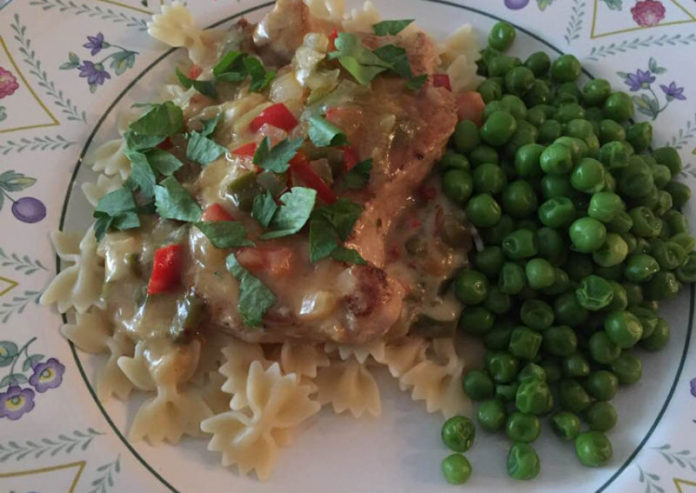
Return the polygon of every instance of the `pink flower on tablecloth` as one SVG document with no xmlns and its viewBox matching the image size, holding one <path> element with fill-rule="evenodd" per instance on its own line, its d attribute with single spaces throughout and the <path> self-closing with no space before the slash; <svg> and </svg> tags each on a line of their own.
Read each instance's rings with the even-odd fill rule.
<svg viewBox="0 0 696 493">
<path fill-rule="evenodd" d="M 634 7 L 630 8 L 633 18 L 638 25 L 645 27 L 650 26 L 654 26 L 664 19 L 665 15 L 665 8 L 660 1 L 652 0 L 641 0 L 636 3 Z"/>
<path fill-rule="evenodd" d="M 18 89 L 19 85 L 14 75 L 10 72 L 2 67 L 0 67 L 0 99 L 11 95 Z"/>
</svg>

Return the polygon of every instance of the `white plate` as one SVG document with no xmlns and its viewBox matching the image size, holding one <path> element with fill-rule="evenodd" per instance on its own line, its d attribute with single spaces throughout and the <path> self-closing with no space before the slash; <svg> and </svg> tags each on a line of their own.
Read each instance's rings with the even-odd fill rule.
<svg viewBox="0 0 696 493">
<path fill-rule="evenodd" d="M 91 214 L 78 185 L 92 176 L 79 162 L 87 150 L 115 134 L 115 114 L 134 102 L 148 100 L 160 80 L 171 72 L 172 55 L 145 34 L 145 20 L 155 1 L 125 0 L 16 0 L 0 9 L 0 186 L 5 185 L 0 220 L 0 352 L 29 345 L 13 369 L 29 380 L 36 368 L 23 365 L 26 355 L 42 354 L 57 373 L 49 389 L 21 380 L 26 399 L 33 398 L 33 407 L 16 419 L 0 418 L 0 492 L 182 492 L 414 492 L 425 493 L 446 490 L 438 465 L 447 452 L 439 440 L 441 417 L 429 414 L 397 389 L 391 378 L 381 378 L 384 404 L 382 418 L 357 420 L 325 412 L 312 422 L 280 456 L 276 474 L 264 484 L 219 467 L 217 455 L 206 451 L 204 441 L 188 440 L 178 447 L 128 443 L 123 434 L 137 403 L 98 402 L 90 384 L 97 360 L 75 351 L 59 334 L 60 316 L 35 304 L 38 296 L 56 270 L 47 234 L 61 226 L 68 230 L 84 228 Z M 616 86 L 630 91 L 628 74 L 650 70 L 646 84 L 631 93 L 643 102 L 639 120 L 653 120 L 656 144 L 670 143 L 679 147 L 686 166 L 682 179 L 694 187 L 696 170 L 690 167 L 696 147 L 696 72 L 692 63 L 696 49 L 696 4 L 691 0 L 542 0 L 472 1 L 385 0 L 376 2 L 384 18 L 416 18 L 419 25 L 442 37 L 464 23 L 473 23 L 483 42 L 488 29 L 500 17 L 521 27 L 514 50 L 521 56 L 538 49 L 574 52 L 592 75 L 608 78 Z M 694 289 L 663 308 L 674 333 L 665 351 L 644 357 L 645 375 L 638 384 L 621 392 L 616 402 L 621 421 L 611 436 L 615 451 L 613 461 L 603 469 L 585 469 L 577 463 L 571 447 L 560 443 L 547 429 L 537 446 L 542 462 L 542 476 L 533 483 L 512 482 L 505 474 L 506 440 L 480 432 L 469 456 L 475 470 L 467 491 L 601 492 L 696 493 L 696 361 L 692 336 Z M 242 13 L 255 21 L 268 7 L 268 2 L 190 0 L 189 5 L 202 25 L 227 24 Z M 77 64 L 104 59 L 109 77 L 91 91 Z M 84 44 L 101 33 L 108 44 L 92 56 Z M 121 59 L 124 70 L 118 75 L 109 63 Z M 10 373 L 11 365 L 0 366 L 0 382 Z M 25 178 L 2 174 L 12 170 Z M 687 213 L 695 222 L 693 206 Z"/>
</svg>

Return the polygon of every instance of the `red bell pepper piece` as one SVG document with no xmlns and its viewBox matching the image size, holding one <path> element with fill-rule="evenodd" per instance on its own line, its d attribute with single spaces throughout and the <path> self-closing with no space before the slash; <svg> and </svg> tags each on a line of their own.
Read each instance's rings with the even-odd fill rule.
<svg viewBox="0 0 696 493">
<path fill-rule="evenodd" d="M 433 74 L 433 83 L 434 87 L 443 87 L 450 91 L 452 90 L 451 87 L 450 79 L 448 74 Z"/>
<path fill-rule="evenodd" d="M 147 294 L 156 294 L 170 291 L 179 285 L 181 273 L 183 253 L 183 247 L 178 244 L 162 247 L 156 250 L 154 254 L 153 269 L 148 285 Z"/>
<path fill-rule="evenodd" d="M 172 148 L 173 144 L 170 138 L 168 137 L 163 140 L 163 141 L 159 143 L 156 147 L 162 150 L 166 150 Z"/>
<path fill-rule="evenodd" d="M 249 157 L 253 157 L 255 153 L 257 145 L 254 141 L 249 143 L 245 144 L 236 149 L 232 151 L 232 154 L 240 156 Z"/>
<path fill-rule="evenodd" d="M 242 248 L 237 251 L 235 255 L 241 265 L 253 273 L 265 273 L 272 276 L 280 276 L 287 275 L 292 270 L 294 253 L 290 247 L 252 247 L 250 248 Z"/>
<path fill-rule="evenodd" d="M 359 158 L 357 152 L 353 147 L 349 146 L 344 146 L 341 148 L 343 151 L 343 155 L 346 172 L 350 170 L 358 164 Z"/>
<path fill-rule="evenodd" d="M 201 220 L 205 222 L 230 221 L 234 221 L 235 219 L 224 207 L 217 203 L 214 203 L 206 208 L 201 216 Z"/>
<path fill-rule="evenodd" d="M 336 50 L 335 41 L 337 39 L 338 35 L 338 31 L 337 29 L 333 29 L 333 31 L 329 34 L 328 38 L 329 42 L 329 48 L 332 52 Z"/>
<path fill-rule="evenodd" d="M 286 131 L 287 133 L 297 126 L 298 122 L 294 115 L 293 115 L 283 103 L 277 103 L 263 110 L 250 124 L 250 129 L 254 132 L 258 131 L 264 124 L 268 124 Z"/>
<path fill-rule="evenodd" d="M 337 196 L 331 189 L 314 170 L 311 165 L 305 154 L 300 151 L 293 158 L 289 163 L 291 172 L 309 187 L 317 191 L 318 197 L 324 202 L 328 204 L 332 204 L 337 201 Z"/>
<path fill-rule="evenodd" d="M 188 74 L 188 78 L 195 80 L 202 72 L 202 68 L 194 63 L 189 70 Z"/>
</svg>

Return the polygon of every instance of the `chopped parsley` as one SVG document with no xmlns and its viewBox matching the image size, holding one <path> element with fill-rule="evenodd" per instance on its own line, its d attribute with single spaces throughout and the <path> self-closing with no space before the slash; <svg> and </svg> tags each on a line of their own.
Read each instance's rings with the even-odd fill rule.
<svg viewBox="0 0 696 493">
<path fill-rule="evenodd" d="M 131 171 L 128 179 L 126 180 L 125 185 L 133 191 L 139 190 L 144 198 L 152 198 L 154 194 L 154 189 L 156 182 L 156 177 L 153 170 L 144 153 L 137 151 L 132 151 L 126 149 L 125 155 L 131 162 Z"/>
<path fill-rule="evenodd" d="M 317 208 L 316 214 L 320 215 L 325 218 L 334 229 L 338 235 L 343 241 L 347 240 L 351 233 L 355 223 L 364 210 L 362 206 L 345 198 L 339 198 L 335 203 Z"/>
<path fill-rule="evenodd" d="M 266 70 L 259 59 L 246 53 L 235 51 L 228 51 L 220 60 L 213 69 L 213 73 L 217 80 L 222 81 L 237 83 L 244 81 L 249 77 L 251 78 L 249 90 L 253 92 L 258 92 L 264 90 L 275 76 L 275 72 L 271 70 Z"/>
<path fill-rule="evenodd" d="M 337 59 L 342 66 L 362 85 L 367 85 L 379 74 L 391 68 L 390 65 L 364 46 L 357 35 L 350 33 L 340 32 L 334 42 L 337 50 L 329 53 L 329 59 Z"/>
<path fill-rule="evenodd" d="M 364 265 L 367 263 L 362 257 L 355 249 L 351 249 L 341 246 L 340 246 L 331 253 L 332 258 L 336 260 L 348 263 L 359 265 Z"/>
<path fill-rule="evenodd" d="M 314 263 L 330 256 L 339 246 L 335 233 L 329 222 L 324 218 L 320 216 L 315 216 L 310 220 L 309 231 L 310 262 Z"/>
<path fill-rule="evenodd" d="M 252 246 L 255 244 L 247 238 L 247 230 L 242 224 L 236 221 L 213 221 L 211 222 L 198 222 L 194 224 L 210 241 L 216 248 L 235 248 L 248 246 Z"/>
<path fill-rule="evenodd" d="M 202 212 L 200 207 L 189 193 L 175 178 L 170 176 L 161 181 L 154 189 L 156 212 L 163 218 L 172 219 L 187 222 L 197 222 L 200 218 Z"/>
<path fill-rule="evenodd" d="M 300 231 L 307 222 L 315 205 L 317 193 L 314 189 L 303 187 L 293 187 L 287 192 L 283 194 L 280 198 L 281 205 L 273 217 L 270 223 L 271 230 L 261 235 L 260 238 L 264 240 L 277 238 L 292 235 Z"/>
<path fill-rule="evenodd" d="M 411 69 L 406 50 L 402 47 L 391 44 L 387 44 L 375 49 L 373 53 L 385 62 L 388 63 L 391 71 L 400 76 L 407 79 L 411 79 L 413 75 Z"/>
<path fill-rule="evenodd" d="M 339 127 L 327 121 L 324 117 L 316 115 L 309 118 L 309 124 L 308 135 L 312 143 L 317 147 L 338 146 L 347 145 L 348 141 L 347 137 Z"/>
<path fill-rule="evenodd" d="M 214 80 L 196 80 L 188 77 L 177 68 L 176 67 L 175 73 L 181 85 L 187 89 L 194 87 L 195 90 L 204 95 L 216 99 L 218 98 Z"/>
<path fill-rule="evenodd" d="M 278 173 L 284 173 L 289 167 L 289 161 L 293 158 L 304 142 L 303 138 L 291 139 L 285 139 L 272 148 L 270 146 L 270 139 L 266 136 L 258 146 L 253 157 L 253 162 L 261 168 Z"/>
<path fill-rule="evenodd" d="M 227 152 L 227 148 L 215 142 L 210 136 L 214 132 L 221 117 L 221 113 L 217 117 L 203 121 L 203 128 L 200 132 L 196 131 L 191 131 L 188 135 L 186 154 L 187 159 L 198 163 L 202 165 L 206 165 L 214 161 Z"/>
<path fill-rule="evenodd" d="M 164 150 L 155 148 L 145 152 L 145 156 L 151 168 L 155 171 L 165 176 L 170 176 L 184 165 L 176 156 Z"/>
<path fill-rule="evenodd" d="M 268 310 L 276 301 L 276 297 L 270 289 L 260 280 L 254 276 L 240 264 L 234 254 L 230 254 L 226 260 L 226 267 L 239 282 L 239 294 L 237 306 L 244 324 L 250 327 L 257 327 L 262 324 L 264 315 Z"/>
<path fill-rule="evenodd" d="M 315 210 L 310 221 L 310 229 L 309 238 L 311 263 L 330 256 L 337 260 L 357 264 L 365 264 L 364 259 L 355 251 L 339 245 L 339 240 L 346 241 L 350 235 L 356 222 L 363 210 L 362 206 L 347 199 L 342 198 L 333 204 L 320 207 Z"/>
<path fill-rule="evenodd" d="M 147 136 L 162 137 L 162 141 L 165 137 L 170 137 L 183 132 L 185 128 L 182 109 L 170 100 L 160 104 L 154 104 L 150 105 L 150 110 L 137 120 L 129 124 L 129 130 L 140 137 Z"/>
<path fill-rule="evenodd" d="M 263 194 L 259 194 L 254 197 L 251 214 L 253 218 L 257 220 L 264 228 L 268 228 L 269 225 L 278 208 L 274 198 L 270 192 L 268 190 Z"/>
<path fill-rule="evenodd" d="M 425 83 L 428 79 L 428 74 L 421 74 L 410 79 L 406 85 L 408 89 L 415 91 L 419 90 Z"/>
<path fill-rule="evenodd" d="M 369 182 L 370 174 L 373 167 L 373 161 L 371 157 L 358 163 L 343 175 L 340 182 L 343 187 L 347 189 L 361 189 Z"/>
<path fill-rule="evenodd" d="M 104 195 L 98 202 L 93 215 L 96 220 L 94 227 L 94 232 L 97 240 L 101 240 L 110 229 L 123 230 L 140 227 L 140 221 L 138 217 L 136 204 L 133 197 L 132 191 L 127 188 L 123 187 Z"/>
<path fill-rule="evenodd" d="M 372 26 L 375 34 L 381 36 L 392 35 L 396 35 L 404 29 L 414 21 L 414 19 L 404 19 L 402 20 L 387 20 L 377 23 Z"/>
</svg>

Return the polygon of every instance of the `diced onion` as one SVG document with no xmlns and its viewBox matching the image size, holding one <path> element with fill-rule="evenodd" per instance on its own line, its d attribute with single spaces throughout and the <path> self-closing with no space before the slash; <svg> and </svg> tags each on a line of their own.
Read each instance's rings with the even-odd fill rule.
<svg viewBox="0 0 696 493">
<path fill-rule="evenodd" d="M 336 301 L 335 295 L 327 291 L 322 290 L 308 295 L 305 295 L 302 300 L 299 315 L 303 320 L 314 320 L 328 317 L 335 307 Z"/>
</svg>

